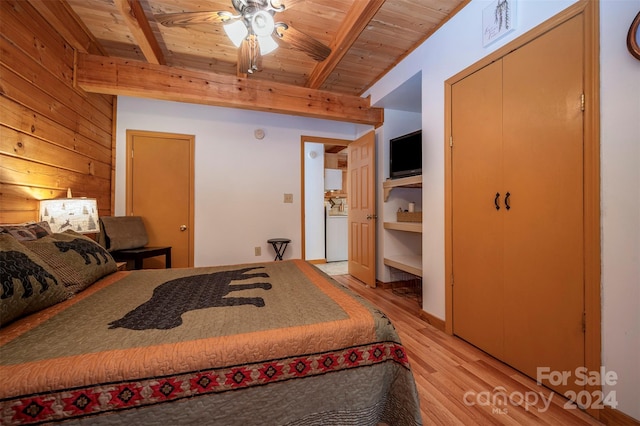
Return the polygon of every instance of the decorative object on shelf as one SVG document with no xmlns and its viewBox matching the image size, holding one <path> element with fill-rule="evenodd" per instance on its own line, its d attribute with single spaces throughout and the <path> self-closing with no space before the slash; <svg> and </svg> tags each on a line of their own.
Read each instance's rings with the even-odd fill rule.
<svg viewBox="0 0 640 426">
<path fill-rule="evenodd" d="M 44 200 L 40 201 L 40 220 L 48 222 L 53 233 L 58 233 L 63 232 L 69 229 L 82 234 L 91 233 L 97 233 L 100 231 L 97 204 L 96 198 L 72 198 L 69 189 L 67 198 Z"/>
<path fill-rule="evenodd" d="M 397 214 L 397 221 L 400 222 L 422 222 L 422 212 L 404 212 L 398 211 Z"/>
<path fill-rule="evenodd" d="M 511 32 L 515 29 L 516 13 L 516 0 L 496 0 L 483 9 L 482 18 L 482 33 L 483 46 L 485 47 L 507 34 Z"/>
<path fill-rule="evenodd" d="M 409 213 L 413 213 L 415 210 L 415 204 L 414 202 L 410 202 L 408 205 L 408 211 Z"/>
<path fill-rule="evenodd" d="M 230 0 L 237 14 L 226 11 L 209 11 L 170 13 L 156 16 L 156 20 L 165 26 L 187 26 L 193 24 L 209 23 L 217 21 L 225 24 L 223 27 L 228 37 L 238 49 L 238 68 L 240 72 L 251 74 L 260 70 L 261 56 L 268 54 L 278 48 L 280 42 L 286 43 L 289 47 L 303 52 L 318 62 L 325 60 L 331 54 L 331 49 L 319 41 L 297 30 L 284 22 L 275 22 L 274 15 L 285 10 L 285 5 L 278 1 L 270 0 Z"/>
<path fill-rule="evenodd" d="M 640 60 L 640 11 L 634 19 L 631 24 L 627 37 L 627 45 L 628 49 L 632 56 L 639 60 Z"/>
</svg>

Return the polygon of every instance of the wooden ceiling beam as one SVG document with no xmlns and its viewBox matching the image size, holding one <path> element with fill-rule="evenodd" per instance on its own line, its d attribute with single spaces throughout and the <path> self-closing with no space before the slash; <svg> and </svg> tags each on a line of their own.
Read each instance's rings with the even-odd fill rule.
<svg viewBox="0 0 640 426">
<path fill-rule="evenodd" d="M 386 0 L 360 0 L 353 3 L 347 14 L 330 46 L 331 50 L 329 57 L 315 66 L 307 80 L 306 87 L 316 89 L 323 84 L 355 42 L 362 32 Z"/>
<path fill-rule="evenodd" d="M 273 82 L 254 80 L 207 72 L 183 69 L 137 61 L 86 54 L 79 54 L 76 71 L 77 85 L 87 92 L 131 96 L 270 112 L 379 126 L 383 123 L 384 110 L 380 108 L 371 108 L 369 99 L 357 96 L 340 94 Z"/>
<path fill-rule="evenodd" d="M 120 11 L 122 16 L 134 38 L 148 62 L 155 64 L 166 64 L 163 52 L 157 40 L 154 35 L 150 25 L 138 0 L 115 0 L 115 3 Z"/>
</svg>

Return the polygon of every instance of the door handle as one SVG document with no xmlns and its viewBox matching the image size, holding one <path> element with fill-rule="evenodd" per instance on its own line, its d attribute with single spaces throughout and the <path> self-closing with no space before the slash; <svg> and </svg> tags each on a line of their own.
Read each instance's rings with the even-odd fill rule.
<svg viewBox="0 0 640 426">
<path fill-rule="evenodd" d="M 367 215 L 366 218 L 367 220 L 376 219 L 377 219 L 377 215 L 373 214 L 374 215 Z"/>
<path fill-rule="evenodd" d="M 507 192 L 505 196 L 505 206 L 507 210 L 510 210 L 511 206 L 510 208 L 509 199 L 511 194 L 509 193 L 511 192 Z"/>
<path fill-rule="evenodd" d="M 494 199 L 494 202 L 496 210 L 498 210 L 500 209 L 499 202 L 500 193 L 498 192 L 497 192 Z"/>
<path fill-rule="evenodd" d="M 185 225 L 181 225 L 179 228 L 181 232 L 183 232 L 187 230 L 187 226 Z"/>
</svg>

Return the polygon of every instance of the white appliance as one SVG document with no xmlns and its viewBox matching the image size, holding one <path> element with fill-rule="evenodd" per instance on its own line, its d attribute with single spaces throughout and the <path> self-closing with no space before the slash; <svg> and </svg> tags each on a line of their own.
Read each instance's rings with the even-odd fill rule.
<svg viewBox="0 0 640 426">
<path fill-rule="evenodd" d="M 329 215 L 327 210 L 326 219 L 326 258 L 327 262 L 340 261 L 346 261 L 348 257 L 348 226 L 347 215 Z"/>
<path fill-rule="evenodd" d="M 342 190 L 342 171 L 338 169 L 325 169 L 325 191 L 334 190 Z"/>
</svg>

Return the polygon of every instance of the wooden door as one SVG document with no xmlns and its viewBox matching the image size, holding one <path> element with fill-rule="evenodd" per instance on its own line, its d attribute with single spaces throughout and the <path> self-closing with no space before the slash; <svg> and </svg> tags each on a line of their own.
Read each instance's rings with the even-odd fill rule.
<svg viewBox="0 0 640 426">
<path fill-rule="evenodd" d="M 138 131 L 127 131 L 127 215 L 142 216 L 149 238 L 149 246 L 168 245 L 172 247 L 172 267 L 193 267 L 193 162 L 194 136 Z M 164 267 L 164 259 L 160 258 L 145 259 L 144 268 Z"/>
<path fill-rule="evenodd" d="M 582 15 L 557 27 L 452 86 L 452 259 L 453 281 L 453 332 L 534 378 L 539 367 L 575 374 L 576 368 L 585 365 L 583 318 L 584 307 L 583 176 L 583 122 L 581 104 L 583 89 Z M 564 384 L 548 385 L 558 391 L 580 390 L 573 379 Z"/>
<path fill-rule="evenodd" d="M 501 326 L 495 326 L 503 323 L 503 280 L 496 277 L 501 276 L 503 268 L 503 255 L 502 214 L 504 210 L 502 186 L 502 65 L 498 60 L 452 86 L 452 105 L 453 145 L 451 159 L 452 181 L 454 190 L 452 195 L 453 235 L 453 294 L 455 306 L 453 313 L 453 326 L 455 334 L 497 357 L 503 356 L 503 331 Z"/>
<path fill-rule="evenodd" d="M 581 14 L 543 35 L 505 57 L 503 61 L 504 71 L 504 191 L 509 191 L 511 208 L 504 211 L 505 254 L 504 261 L 505 293 L 505 360 L 535 378 L 537 367 L 549 367 L 554 371 L 575 371 L 576 367 L 584 365 L 584 336 L 583 327 L 584 297 L 583 190 L 583 115 L 581 104 L 583 89 L 583 18 Z M 568 388 L 560 385 L 556 389 L 563 392 Z"/>
<path fill-rule="evenodd" d="M 375 133 L 371 131 L 350 144 L 348 148 L 348 172 L 349 188 L 348 235 L 349 240 L 348 247 L 348 273 L 371 287 L 376 287 L 376 223 L 375 188 Z"/>
</svg>

